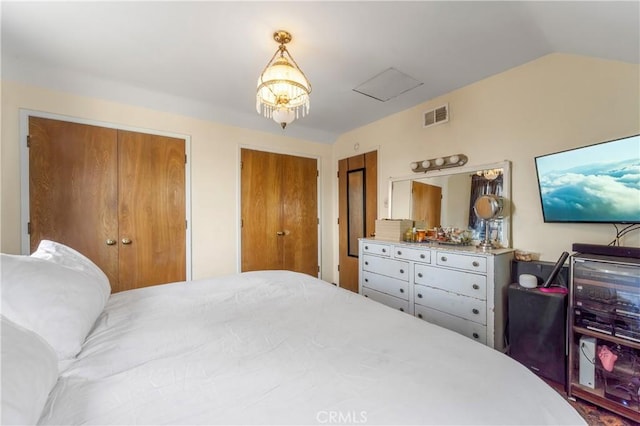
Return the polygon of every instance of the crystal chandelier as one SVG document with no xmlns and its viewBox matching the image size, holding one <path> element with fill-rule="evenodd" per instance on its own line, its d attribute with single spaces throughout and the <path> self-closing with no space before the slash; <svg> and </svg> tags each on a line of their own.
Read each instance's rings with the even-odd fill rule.
<svg viewBox="0 0 640 426">
<path fill-rule="evenodd" d="M 256 101 L 256 108 L 258 113 L 279 123 L 283 129 L 297 118 L 306 116 L 309 112 L 309 95 L 311 91 L 311 84 L 288 51 L 285 45 L 291 41 L 292 37 L 287 31 L 279 30 L 273 34 L 274 40 L 280 45 L 258 78 Z"/>
</svg>

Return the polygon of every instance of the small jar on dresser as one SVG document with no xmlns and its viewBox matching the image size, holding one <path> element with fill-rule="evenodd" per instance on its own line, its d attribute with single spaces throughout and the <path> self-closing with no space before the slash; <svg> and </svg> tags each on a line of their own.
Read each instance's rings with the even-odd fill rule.
<svg viewBox="0 0 640 426">
<path fill-rule="evenodd" d="M 510 267 L 513 254 L 513 249 L 500 249 L 484 250 L 471 246 L 448 246 L 424 243 L 409 243 L 370 239 L 359 239 L 359 292 L 364 296 L 427 321 L 455 331 L 479 342 L 501 351 L 505 348 L 504 342 L 507 290 L 511 280 Z"/>
</svg>

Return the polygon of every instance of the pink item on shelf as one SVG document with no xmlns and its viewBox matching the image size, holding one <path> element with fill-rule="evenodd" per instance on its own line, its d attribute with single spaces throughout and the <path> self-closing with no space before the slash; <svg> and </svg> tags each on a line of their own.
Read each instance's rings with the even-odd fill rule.
<svg viewBox="0 0 640 426">
<path fill-rule="evenodd" d="M 618 356 L 613 353 L 607 346 L 603 345 L 598 347 L 598 356 L 605 370 L 609 372 L 613 371 L 614 364 L 618 357 Z"/>
</svg>

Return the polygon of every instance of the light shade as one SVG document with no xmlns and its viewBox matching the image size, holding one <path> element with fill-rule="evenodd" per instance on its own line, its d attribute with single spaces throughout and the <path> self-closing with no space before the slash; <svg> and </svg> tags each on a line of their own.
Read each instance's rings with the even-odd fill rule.
<svg viewBox="0 0 640 426">
<path fill-rule="evenodd" d="M 309 113 L 309 95 L 311 91 L 311 85 L 286 48 L 285 44 L 291 41 L 291 35 L 285 31 L 276 31 L 274 35 L 274 40 L 281 44 L 259 77 L 257 85 L 256 104 L 257 112 L 268 118 L 272 118 L 281 125 L 283 129 L 294 120 Z"/>
<path fill-rule="evenodd" d="M 272 116 L 273 120 L 280 124 L 285 129 L 286 125 L 294 121 L 296 117 L 295 118 L 295 113 L 292 109 L 286 108 L 279 108 L 272 111 Z"/>
</svg>

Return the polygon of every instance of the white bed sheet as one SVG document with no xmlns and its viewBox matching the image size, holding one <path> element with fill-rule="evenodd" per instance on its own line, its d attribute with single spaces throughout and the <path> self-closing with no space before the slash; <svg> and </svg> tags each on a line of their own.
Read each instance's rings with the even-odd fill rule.
<svg viewBox="0 0 640 426">
<path fill-rule="evenodd" d="M 39 424 L 441 424 L 494 425 L 585 424 L 575 410 L 556 392 L 528 370 L 505 355 L 469 339 L 305 275 L 282 271 L 267 271 L 145 288 L 112 295 L 74 363 L 63 371 L 47 403 Z"/>
</svg>

